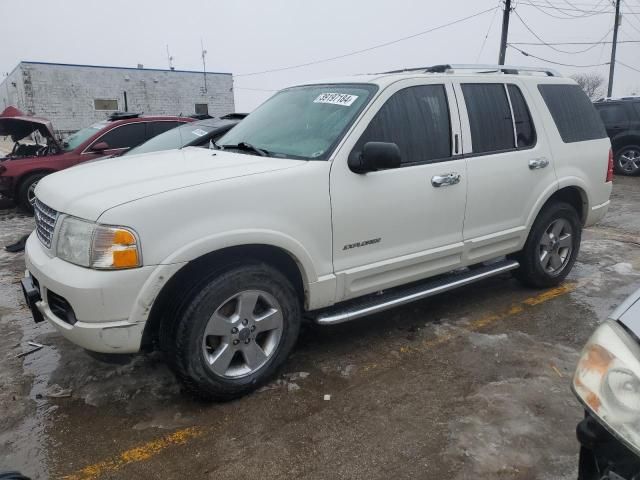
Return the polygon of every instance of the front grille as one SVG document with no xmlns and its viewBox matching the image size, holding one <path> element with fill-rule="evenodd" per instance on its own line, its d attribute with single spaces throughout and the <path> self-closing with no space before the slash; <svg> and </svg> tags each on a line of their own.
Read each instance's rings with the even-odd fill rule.
<svg viewBox="0 0 640 480">
<path fill-rule="evenodd" d="M 58 216 L 58 212 L 44 204 L 40 200 L 36 199 L 34 205 L 34 214 L 36 225 L 36 229 L 37 235 L 41 242 L 46 247 L 50 249 L 55 226 Z"/>
</svg>

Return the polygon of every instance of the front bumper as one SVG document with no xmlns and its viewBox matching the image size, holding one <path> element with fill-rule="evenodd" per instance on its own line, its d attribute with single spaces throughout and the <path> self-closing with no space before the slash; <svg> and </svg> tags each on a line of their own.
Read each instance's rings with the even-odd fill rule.
<svg viewBox="0 0 640 480">
<path fill-rule="evenodd" d="M 578 480 L 640 480 L 640 459 L 593 417 L 590 413 L 586 412 L 585 417 L 577 426 L 577 437 L 581 445 L 579 464 L 579 473 Z"/>
<path fill-rule="evenodd" d="M 134 314 L 140 311 L 139 296 L 147 281 L 155 273 L 156 267 L 151 266 L 119 271 L 101 271 L 83 268 L 50 256 L 33 233 L 27 241 L 25 252 L 25 261 L 27 269 L 26 277 L 35 284 L 40 293 L 39 300 L 32 295 L 32 306 L 65 337 L 74 343 L 89 350 L 106 353 L 134 353 L 139 351 L 146 317 Z M 60 314 L 60 299 L 64 300 L 72 311 L 73 315 Z"/>
</svg>

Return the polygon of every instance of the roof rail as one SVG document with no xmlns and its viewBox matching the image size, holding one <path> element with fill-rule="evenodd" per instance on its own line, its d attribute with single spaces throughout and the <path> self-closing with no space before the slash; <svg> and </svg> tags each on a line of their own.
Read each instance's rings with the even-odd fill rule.
<svg viewBox="0 0 640 480">
<path fill-rule="evenodd" d="M 136 118 L 142 115 L 140 114 L 142 113 L 126 112 L 116 111 L 109 115 L 108 120 L 113 121 L 127 119 Z"/>
<path fill-rule="evenodd" d="M 383 73 L 399 73 L 421 71 L 425 73 L 450 73 L 456 70 L 474 70 L 478 73 L 489 73 L 518 74 L 521 72 L 533 72 L 542 73 L 552 77 L 560 77 L 561 75 L 555 70 L 547 68 L 503 65 L 491 64 L 444 64 L 425 67 L 420 67 L 389 71 Z"/>
</svg>

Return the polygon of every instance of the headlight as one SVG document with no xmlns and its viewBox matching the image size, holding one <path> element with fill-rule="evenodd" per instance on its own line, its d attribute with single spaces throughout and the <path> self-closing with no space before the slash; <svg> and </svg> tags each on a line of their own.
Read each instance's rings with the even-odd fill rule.
<svg viewBox="0 0 640 480">
<path fill-rule="evenodd" d="M 62 259 L 81 266 L 99 269 L 121 269 L 139 267 L 142 263 L 135 233 L 126 227 L 108 226 L 98 224 L 68 216 L 63 219 L 58 235 L 57 248 L 57 256 Z"/>
<path fill-rule="evenodd" d="M 608 320 L 599 327 L 592 336 L 583 351 L 573 379 L 573 388 L 576 394 L 589 410 L 634 451 L 640 456 L 640 344 L 614 320 Z"/>
</svg>

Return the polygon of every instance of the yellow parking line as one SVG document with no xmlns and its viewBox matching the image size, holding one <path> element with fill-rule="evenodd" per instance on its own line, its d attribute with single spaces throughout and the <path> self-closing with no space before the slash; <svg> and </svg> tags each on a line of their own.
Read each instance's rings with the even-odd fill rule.
<svg viewBox="0 0 640 480">
<path fill-rule="evenodd" d="M 196 427 L 191 427 L 179 430 L 163 437 L 125 451 L 110 460 L 103 461 L 87 466 L 76 472 L 61 478 L 65 480 L 92 480 L 97 478 L 106 473 L 112 473 L 120 469 L 129 464 L 146 460 L 158 454 L 170 446 L 184 444 L 188 441 L 203 434 L 203 430 Z"/>
<path fill-rule="evenodd" d="M 142 445 L 125 451 L 111 459 L 90 465 L 72 474 L 62 477 L 65 480 L 94 480 L 105 474 L 112 473 L 130 464 L 143 461 L 155 456 L 171 446 L 183 444 L 194 438 L 201 436 L 204 432 L 203 428 L 191 427 L 176 431 L 159 439 L 151 441 Z M 468 332 L 476 331 L 505 319 L 516 315 L 528 309 L 573 291 L 592 279 L 586 278 L 578 282 L 568 282 L 558 287 L 547 290 L 537 295 L 527 298 L 520 302 L 499 313 L 486 315 L 475 320 L 461 330 Z M 422 342 L 421 347 L 406 346 L 400 347 L 400 353 L 405 354 L 425 351 L 459 337 L 462 333 L 448 333 L 431 340 Z M 378 367 L 378 364 L 371 364 L 363 367 L 364 372 Z"/>
</svg>

